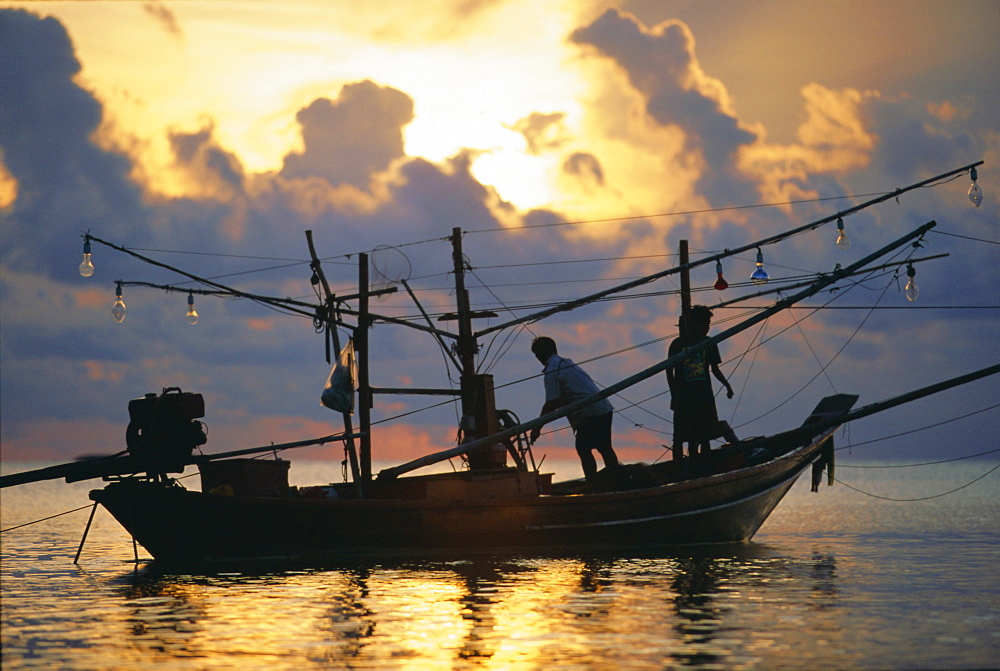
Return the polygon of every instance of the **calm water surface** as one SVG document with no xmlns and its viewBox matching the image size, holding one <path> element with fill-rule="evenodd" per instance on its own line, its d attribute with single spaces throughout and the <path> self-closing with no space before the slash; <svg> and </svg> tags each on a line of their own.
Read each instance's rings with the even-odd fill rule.
<svg viewBox="0 0 1000 671">
<path fill-rule="evenodd" d="M 102 509 L 97 514 L 78 566 L 73 564 L 89 509 L 1 534 L 2 668 L 133 669 L 145 666 L 172 669 L 658 669 L 688 667 L 734 669 L 813 668 L 964 668 L 1000 666 L 1000 470 L 958 493 L 926 501 L 898 502 L 876 499 L 839 485 L 811 494 L 806 480 L 800 481 L 750 544 L 645 555 L 628 553 L 554 558 L 518 556 L 320 566 L 298 569 L 263 567 L 199 575 L 161 572 L 143 561 L 134 569 L 132 541 Z M 868 492 L 895 499 L 935 495 L 969 482 L 995 466 L 997 462 L 964 462 L 931 467 L 896 469 L 839 469 L 838 478 Z M 1 509 L 3 529 L 87 504 L 86 492 L 96 484 L 57 481 L 4 489 Z M 329 466 L 292 464 L 292 484 L 312 484 L 338 479 Z"/>
</svg>

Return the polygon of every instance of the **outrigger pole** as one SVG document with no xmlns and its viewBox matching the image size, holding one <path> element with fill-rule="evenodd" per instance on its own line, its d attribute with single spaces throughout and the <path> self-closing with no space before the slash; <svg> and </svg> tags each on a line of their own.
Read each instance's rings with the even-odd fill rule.
<svg viewBox="0 0 1000 671">
<path fill-rule="evenodd" d="M 122 454 L 112 456 L 81 460 L 38 469 L 0 476 L 0 488 L 46 480 L 64 478 L 69 482 L 139 473 L 147 470 L 147 465 L 130 455 Z M 360 433 L 339 433 L 312 439 L 205 455 L 193 455 L 185 460 L 184 465 L 193 465 L 221 459 L 280 451 L 295 448 L 353 439 L 362 437 Z"/>
<path fill-rule="evenodd" d="M 645 369 L 588 397 L 563 406 L 559 409 L 513 427 L 401 465 L 381 470 L 379 478 L 392 479 L 407 472 L 489 446 L 511 437 L 542 426 L 611 396 L 678 364 L 683 358 L 733 336 L 809 297 L 869 264 L 888 253 L 922 236 L 936 225 L 936 221 L 931 221 L 843 269 L 837 269 L 821 277 L 807 288 L 780 301 L 742 322 L 686 350 Z"/>
</svg>

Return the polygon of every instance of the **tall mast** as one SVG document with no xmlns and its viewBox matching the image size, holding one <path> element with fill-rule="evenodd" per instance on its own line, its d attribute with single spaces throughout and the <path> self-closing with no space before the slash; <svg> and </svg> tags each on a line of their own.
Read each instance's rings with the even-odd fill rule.
<svg viewBox="0 0 1000 671">
<path fill-rule="evenodd" d="M 678 325 L 680 335 L 684 335 L 686 331 L 687 320 L 691 309 L 691 286 L 689 262 L 689 249 L 687 240 L 679 240 L 679 256 L 681 288 L 681 317 Z"/>
<path fill-rule="evenodd" d="M 470 309 L 468 293 L 464 283 L 464 257 L 462 249 L 462 229 L 455 227 L 451 238 L 453 250 L 452 254 L 455 279 L 457 311 L 458 315 L 459 336 L 457 344 L 457 351 L 462 370 L 461 375 L 463 380 L 475 374 L 475 365 L 476 343 L 472 330 Z"/>
<path fill-rule="evenodd" d="M 364 484 L 370 482 L 372 477 L 371 459 L 370 414 L 372 398 L 369 377 L 369 351 L 368 334 L 370 322 L 369 305 L 368 254 L 360 253 L 359 260 L 358 324 L 355 331 L 354 340 L 356 356 L 358 361 L 358 406 L 361 437 L 360 442 L 360 461 L 361 479 Z"/>
<path fill-rule="evenodd" d="M 306 230 L 305 233 L 311 257 L 311 267 L 315 274 L 315 279 L 319 281 L 324 290 L 325 302 L 325 329 L 327 336 L 325 340 L 327 352 L 327 363 L 331 361 L 329 346 L 332 337 L 332 343 L 336 351 L 334 356 L 338 356 L 341 350 L 338 332 L 336 327 L 335 302 L 335 297 L 331 290 L 315 248 L 311 230 Z M 348 436 L 345 443 L 353 479 L 357 486 L 359 495 L 361 495 L 363 490 L 357 452 L 353 436 L 353 427 L 351 413 L 346 410 L 342 413 L 344 427 L 344 431 Z"/>
<path fill-rule="evenodd" d="M 462 409 L 461 432 L 463 443 L 483 438 L 496 433 L 499 429 L 496 417 L 493 377 L 489 375 L 476 373 L 475 362 L 477 343 L 472 328 L 473 313 L 470 308 L 468 292 L 465 287 L 464 274 L 465 263 L 462 248 L 462 229 L 455 227 L 451 238 L 453 249 L 453 265 L 455 278 L 457 315 L 459 330 L 457 352 L 461 369 L 461 397 Z M 506 465 L 506 448 L 495 449 L 491 444 L 467 454 L 470 468 L 474 470 L 497 468 Z"/>
</svg>

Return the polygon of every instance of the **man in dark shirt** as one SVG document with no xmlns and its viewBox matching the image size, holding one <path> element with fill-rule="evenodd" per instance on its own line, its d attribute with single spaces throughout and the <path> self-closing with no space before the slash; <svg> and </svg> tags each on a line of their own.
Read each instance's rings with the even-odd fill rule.
<svg viewBox="0 0 1000 671">
<path fill-rule="evenodd" d="M 727 398 L 732 398 L 734 394 L 732 387 L 719 368 L 721 359 L 717 345 L 713 343 L 686 357 L 676 366 L 667 369 L 666 373 L 671 395 L 671 408 L 674 412 L 674 458 L 680 458 L 683 453 L 683 443 L 688 443 L 690 456 L 710 449 L 710 440 L 724 435 L 731 443 L 738 440 L 726 422 L 719 422 L 709 372 L 726 387 Z M 689 349 L 707 340 L 712 314 L 706 306 L 698 305 L 690 310 L 684 334 L 671 342 L 667 356 L 673 356 Z"/>
</svg>

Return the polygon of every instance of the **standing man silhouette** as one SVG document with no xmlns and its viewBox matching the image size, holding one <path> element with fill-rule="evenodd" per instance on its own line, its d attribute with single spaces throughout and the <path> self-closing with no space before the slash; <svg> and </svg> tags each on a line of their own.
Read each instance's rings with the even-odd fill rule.
<svg viewBox="0 0 1000 671">
<path fill-rule="evenodd" d="M 683 443 L 688 443 L 690 456 L 710 450 L 710 440 L 723 436 L 732 443 L 739 441 L 728 424 L 719 421 L 709 373 L 725 386 L 727 398 L 732 398 L 734 394 L 732 387 L 719 368 L 721 358 L 717 345 L 713 343 L 685 358 L 678 364 L 666 370 L 667 379 L 671 394 L 671 408 L 674 412 L 674 441 L 673 446 L 674 460 L 683 457 Z M 682 335 L 671 342 L 668 351 L 668 356 L 679 354 L 707 340 L 712 316 L 711 310 L 703 305 L 695 305 L 689 312 Z"/>
<path fill-rule="evenodd" d="M 531 348 L 538 361 L 544 365 L 545 402 L 539 415 L 544 415 L 568 404 L 596 393 L 600 390 L 590 377 L 571 360 L 558 355 L 555 340 L 545 336 L 534 339 Z M 613 413 L 613 406 L 607 399 L 603 399 L 566 416 L 575 433 L 575 446 L 581 461 L 585 476 L 588 481 L 593 479 L 597 472 L 596 460 L 592 453 L 595 449 L 601 454 L 606 468 L 617 466 L 619 462 L 613 449 L 611 432 Z M 541 427 L 531 430 L 530 441 L 533 445 L 540 435 Z"/>
</svg>

